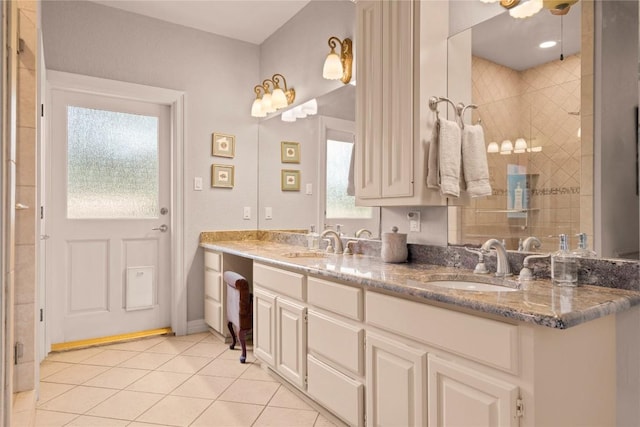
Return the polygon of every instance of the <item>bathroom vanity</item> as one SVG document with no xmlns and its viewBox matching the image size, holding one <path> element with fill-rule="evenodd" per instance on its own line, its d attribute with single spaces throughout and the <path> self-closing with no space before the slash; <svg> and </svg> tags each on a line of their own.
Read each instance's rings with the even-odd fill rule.
<svg viewBox="0 0 640 427">
<path fill-rule="evenodd" d="M 210 241 L 202 238 L 206 261 L 218 257 L 252 278 L 254 299 L 253 355 L 265 366 L 349 425 L 484 425 L 489 426 L 616 425 L 616 336 L 618 313 L 638 309 L 640 293 L 592 286 L 560 290 L 545 280 L 528 281 L 524 286 L 516 281 L 476 275 L 467 270 L 423 264 L 386 264 L 372 256 L 311 253 L 304 247 L 264 240 Z M 432 283 L 444 280 L 462 280 L 508 287 L 505 291 L 474 291 L 450 289 Z M 217 319 L 209 324 L 217 332 Z"/>
</svg>

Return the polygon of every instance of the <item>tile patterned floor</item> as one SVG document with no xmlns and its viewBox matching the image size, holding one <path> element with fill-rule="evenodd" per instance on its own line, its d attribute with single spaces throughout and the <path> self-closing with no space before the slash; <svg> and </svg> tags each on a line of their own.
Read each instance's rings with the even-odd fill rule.
<svg viewBox="0 0 640 427">
<path fill-rule="evenodd" d="M 130 342 L 50 354 L 41 365 L 40 392 L 35 421 L 35 426 L 129 426 L 133 427 L 168 426 L 194 426 L 205 427 L 230 426 L 333 426 L 333 424 L 263 370 L 249 350 L 246 364 L 239 364 L 239 350 L 232 350 L 208 332 L 180 337 L 154 337 Z"/>
</svg>

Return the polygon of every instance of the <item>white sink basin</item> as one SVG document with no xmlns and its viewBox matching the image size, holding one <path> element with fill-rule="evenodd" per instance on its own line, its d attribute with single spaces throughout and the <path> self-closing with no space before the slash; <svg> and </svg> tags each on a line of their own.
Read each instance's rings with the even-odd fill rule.
<svg viewBox="0 0 640 427">
<path fill-rule="evenodd" d="M 428 282 L 429 284 L 449 289 L 468 291 L 477 292 L 508 292 L 517 291 L 518 289 L 497 285 L 482 283 L 465 281 L 447 280 L 440 281 L 436 281 Z"/>
</svg>

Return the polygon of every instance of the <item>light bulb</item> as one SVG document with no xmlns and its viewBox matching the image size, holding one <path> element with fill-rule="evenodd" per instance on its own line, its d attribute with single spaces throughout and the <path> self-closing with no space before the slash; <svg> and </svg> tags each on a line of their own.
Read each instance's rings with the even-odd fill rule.
<svg viewBox="0 0 640 427">
<path fill-rule="evenodd" d="M 511 153 L 513 149 L 513 143 L 509 140 L 505 140 L 501 143 L 500 150 L 500 154 L 504 155 L 511 154 Z"/>
<path fill-rule="evenodd" d="M 488 144 L 487 151 L 489 153 L 499 153 L 500 151 L 499 144 L 498 146 L 497 142 L 491 142 Z"/>
<path fill-rule="evenodd" d="M 515 144 L 513 152 L 516 153 L 523 153 L 525 152 L 527 148 L 527 144 L 525 139 L 523 138 L 517 138 L 515 142 Z"/>
<path fill-rule="evenodd" d="M 262 108 L 265 113 L 271 113 L 276 111 L 272 104 L 272 97 L 271 93 L 267 92 L 262 98 Z"/>
<path fill-rule="evenodd" d="M 272 94 L 271 101 L 272 106 L 276 109 L 280 109 L 286 107 L 288 104 L 286 96 L 283 90 L 278 87 L 274 89 Z"/>
<path fill-rule="evenodd" d="M 341 79 L 343 75 L 343 70 L 341 61 L 339 56 L 333 48 L 329 54 L 328 54 L 323 67 L 323 76 L 325 79 L 336 80 Z"/>
<path fill-rule="evenodd" d="M 253 103 L 251 109 L 251 116 L 254 117 L 266 117 L 266 113 L 263 109 L 261 99 L 257 98 L 256 98 Z"/>
</svg>

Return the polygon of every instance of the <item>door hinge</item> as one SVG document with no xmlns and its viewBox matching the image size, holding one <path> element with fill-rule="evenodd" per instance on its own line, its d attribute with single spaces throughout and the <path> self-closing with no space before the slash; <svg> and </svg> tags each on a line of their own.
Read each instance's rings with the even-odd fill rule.
<svg viewBox="0 0 640 427">
<path fill-rule="evenodd" d="M 44 208 L 42 205 L 40 208 L 40 219 L 43 219 L 44 217 Z"/>
<path fill-rule="evenodd" d="M 308 386 L 308 377 L 309 376 L 305 375 L 304 380 L 304 385 L 307 386 Z"/>
<path fill-rule="evenodd" d="M 524 403 L 522 398 L 518 398 L 516 401 L 516 417 L 521 418 L 524 416 Z"/>
<path fill-rule="evenodd" d="M 44 318 L 43 317 L 43 310 L 41 307 L 40 312 L 40 322 L 43 322 Z"/>
<path fill-rule="evenodd" d="M 41 117 L 44 117 L 44 104 L 41 104 Z"/>
</svg>

